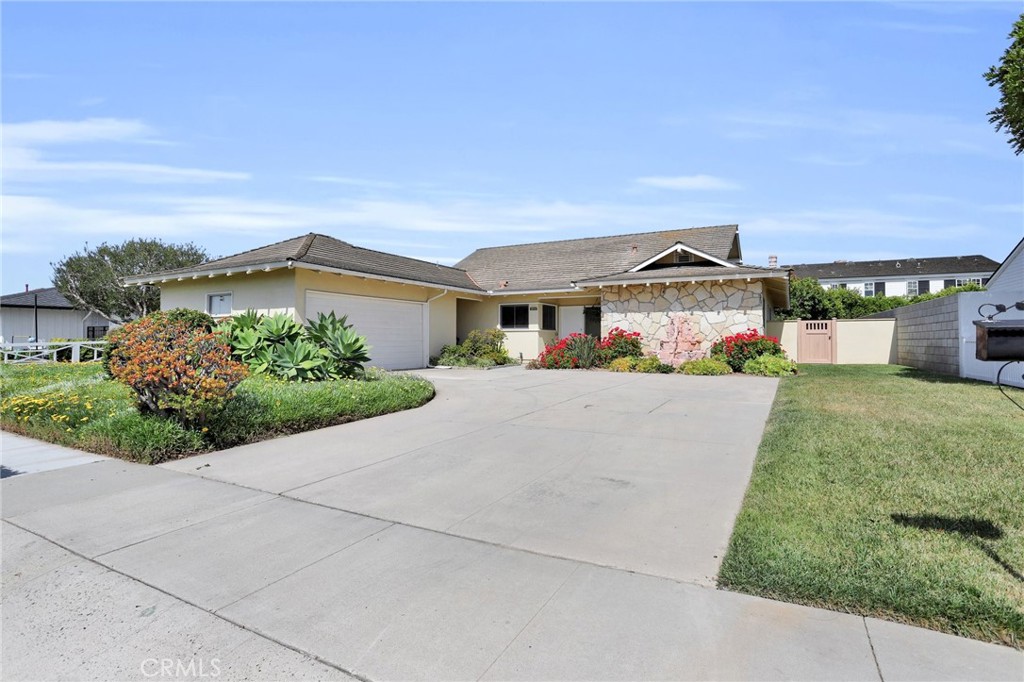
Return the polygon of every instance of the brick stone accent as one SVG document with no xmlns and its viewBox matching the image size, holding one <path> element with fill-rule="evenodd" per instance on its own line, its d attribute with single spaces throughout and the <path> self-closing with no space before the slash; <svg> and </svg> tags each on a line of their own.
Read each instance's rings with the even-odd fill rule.
<svg viewBox="0 0 1024 682">
<path fill-rule="evenodd" d="M 640 332 L 646 352 L 657 354 L 662 361 L 676 365 L 686 360 L 707 357 L 712 345 L 722 337 L 752 328 L 764 332 L 763 291 L 761 282 L 745 282 L 741 280 L 722 281 L 617 287 L 602 291 L 602 335 L 615 327 Z"/>
</svg>

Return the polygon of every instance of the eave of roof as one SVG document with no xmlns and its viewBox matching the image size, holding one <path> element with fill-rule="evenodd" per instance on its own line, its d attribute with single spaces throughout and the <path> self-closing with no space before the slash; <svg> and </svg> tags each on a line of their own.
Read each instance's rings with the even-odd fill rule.
<svg viewBox="0 0 1024 682">
<path fill-rule="evenodd" d="M 293 260 L 286 260 L 266 263 L 209 270 L 175 271 L 130 277 L 123 279 L 123 286 L 157 285 L 174 281 L 209 279 L 223 276 L 227 277 L 252 274 L 259 272 L 270 272 L 283 269 L 305 269 L 355 277 L 453 291 L 476 294 L 486 293 L 481 289 L 472 289 L 437 283 L 374 274 Z"/>
</svg>

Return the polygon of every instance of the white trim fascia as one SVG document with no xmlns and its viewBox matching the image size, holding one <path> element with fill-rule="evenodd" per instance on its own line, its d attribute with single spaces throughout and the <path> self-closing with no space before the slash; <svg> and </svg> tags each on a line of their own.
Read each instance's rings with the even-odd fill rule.
<svg viewBox="0 0 1024 682">
<path fill-rule="evenodd" d="M 566 293 L 573 293 L 582 291 L 587 287 L 573 287 L 575 288 L 563 289 L 522 290 L 507 291 L 503 290 L 492 291 L 480 292 L 490 296 L 503 296 L 530 295 Z"/>
<path fill-rule="evenodd" d="M 178 273 L 168 276 L 136 276 L 124 279 L 123 286 L 142 285 L 148 284 L 155 285 L 171 281 L 182 281 L 186 279 L 197 279 L 201 276 L 213 277 L 220 275 L 226 276 L 269 271 L 282 268 L 296 268 L 377 280 L 442 290 L 457 291 L 480 295 L 486 293 L 482 291 L 395 277 L 365 273 L 327 266 L 310 264 L 297 261 L 283 261 L 250 266 L 240 266 L 210 270 Z"/>
<path fill-rule="evenodd" d="M 687 251 L 695 255 L 725 267 L 735 268 L 737 265 L 726 260 L 720 259 L 688 246 L 681 242 L 677 242 L 662 252 L 645 261 L 631 269 L 627 272 L 638 272 L 664 257 L 669 255 L 674 252 Z"/>
<path fill-rule="evenodd" d="M 750 279 L 773 279 L 788 280 L 788 274 L 783 273 L 756 273 L 720 274 L 708 276 L 673 276 L 665 277 L 653 276 L 648 279 L 619 280 L 613 281 L 587 282 L 585 286 L 644 286 L 658 283 L 687 282 Z M 656 275 L 656 271 L 652 271 L 652 275 Z"/>
<path fill-rule="evenodd" d="M 991 287 L 994 282 L 997 283 L 1002 274 L 1007 270 L 1010 263 L 1017 257 L 1024 257 L 1024 238 L 1012 250 L 1004 260 L 989 277 L 987 287 Z"/>
</svg>

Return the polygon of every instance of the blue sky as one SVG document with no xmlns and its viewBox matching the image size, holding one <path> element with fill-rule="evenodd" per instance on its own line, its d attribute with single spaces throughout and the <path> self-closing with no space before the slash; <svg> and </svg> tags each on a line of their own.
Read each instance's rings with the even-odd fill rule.
<svg viewBox="0 0 1024 682">
<path fill-rule="evenodd" d="M 413 4 L 233 3 L 4 4 L 2 18 L 3 292 L 50 284 L 51 263 L 84 246 L 142 236 L 197 243 L 218 257 L 316 230 L 359 245 L 449 264 L 483 246 L 738 222 L 747 263 L 763 264 L 775 253 L 782 263 L 982 253 L 1000 261 L 1024 234 L 1024 165 L 986 120 L 999 95 L 981 77 L 1003 52 L 1020 3 Z"/>
</svg>

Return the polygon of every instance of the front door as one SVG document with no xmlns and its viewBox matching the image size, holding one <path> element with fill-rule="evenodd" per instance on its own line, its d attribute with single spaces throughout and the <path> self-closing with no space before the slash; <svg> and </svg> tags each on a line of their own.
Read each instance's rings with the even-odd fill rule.
<svg viewBox="0 0 1024 682">
<path fill-rule="evenodd" d="M 584 334 L 596 337 L 601 337 L 601 310 L 600 306 L 588 306 L 583 309 L 584 315 Z"/>
</svg>

